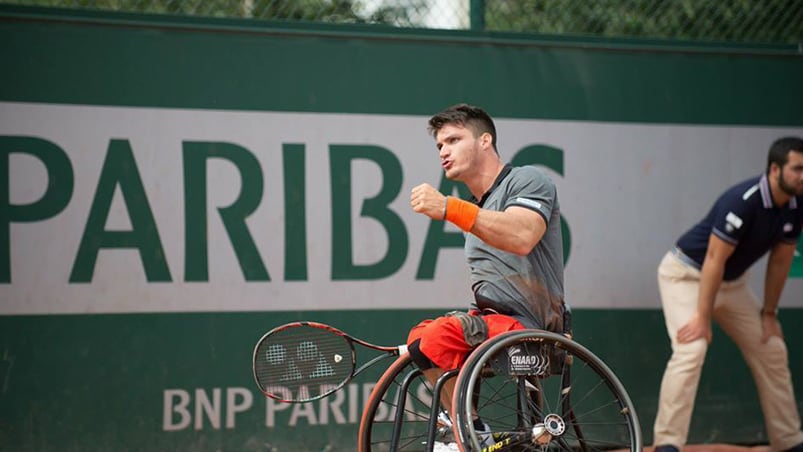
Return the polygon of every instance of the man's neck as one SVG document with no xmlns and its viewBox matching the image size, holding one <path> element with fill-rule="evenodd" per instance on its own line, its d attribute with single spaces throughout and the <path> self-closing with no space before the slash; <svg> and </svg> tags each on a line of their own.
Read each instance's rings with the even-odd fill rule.
<svg viewBox="0 0 803 452">
<path fill-rule="evenodd" d="M 504 167 L 504 163 L 500 160 L 497 159 L 481 169 L 478 173 L 478 175 L 472 182 L 466 184 L 471 192 L 475 199 L 480 200 L 489 189 L 491 188 Z"/>
</svg>

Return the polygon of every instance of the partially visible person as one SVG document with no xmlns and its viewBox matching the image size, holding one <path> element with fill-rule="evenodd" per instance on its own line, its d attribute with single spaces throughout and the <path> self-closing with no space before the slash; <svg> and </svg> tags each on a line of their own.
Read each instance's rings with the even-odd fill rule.
<svg viewBox="0 0 803 452">
<path fill-rule="evenodd" d="M 443 194 L 427 183 L 412 188 L 411 203 L 413 210 L 434 220 L 451 222 L 465 232 L 465 250 L 474 298 L 472 309 L 421 322 L 410 331 L 408 342 L 411 357 L 432 383 L 447 370 L 460 367 L 471 350 L 481 342 L 504 332 L 526 328 L 538 328 L 563 333 L 564 300 L 563 281 L 563 255 L 559 207 L 555 185 L 543 171 L 533 166 L 513 167 L 503 163 L 498 153 L 496 129 L 491 117 L 482 108 L 461 104 L 446 109 L 429 119 L 429 130 L 435 138 L 440 163 L 447 178 L 465 183 L 474 197 L 470 202 Z M 442 406 L 449 408 L 454 384 L 453 378 L 442 391 Z M 477 418 L 474 425 L 480 432 L 486 426 Z"/>
<path fill-rule="evenodd" d="M 658 411 L 654 426 L 654 442 L 657 452 L 678 452 L 686 443 L 695 399 L 705 355 L 712 338 L 712 320 L 716 321 L 740 349 L 756 383 L 772 451 L 803 451 L 803 435 L 788 363 L 787 350 L 778 317 L 778 305 L 792 262 L 803 223 L 803 139 L 796 137 L 777 139 L 770 147 L 765 173 L 731 187 L 718 198 L 705 218 L 680 237 L 673 249 L 665 255 L 658 268 L 658 280 L 664 316 L 672 348 L 672 355 L 666 366 L 661 385 Z M 747 285 L 747 270 L 769 251 L 766 271 L 763 304 Z"/>
</svg>

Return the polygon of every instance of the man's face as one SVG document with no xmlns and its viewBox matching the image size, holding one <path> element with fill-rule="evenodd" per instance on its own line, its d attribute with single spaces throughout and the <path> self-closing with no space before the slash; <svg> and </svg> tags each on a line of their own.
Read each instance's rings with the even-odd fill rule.
<svg viewBox="0 0 803 452">
<path fill-rule="evenodd" d="M 788 162 L 782 167 L 778 173 L 778 185 L 785 193 L 791 196 L 803 196 L 803 150 L 799 151 L 793 150 L 788 155 Z"/>
<path fill-rule="evenodd" d="M 439 151 L 439 155 L 442 167 L 448 179 L 463 181 L 473 173 L 475 163 L 478 158 L 480 149 L 479 140 L 475 138 L 472 130 L 466 127 L 456 124 L 446 124 L 439 129 L 436 134 L 436 145 Z"/>
</svg>

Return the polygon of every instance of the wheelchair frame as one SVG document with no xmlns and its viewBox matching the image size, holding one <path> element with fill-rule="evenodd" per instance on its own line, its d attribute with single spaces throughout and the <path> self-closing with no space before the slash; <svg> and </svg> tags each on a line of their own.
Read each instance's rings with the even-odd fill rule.
<svg viewBox="0 0 803 452">
<path fill-rule="evenodd" d="M 462 452 L 507 451 L 592 451 L 620 449 L 642 451 L 641 431 L 636 411 L 624 387 L 610 368 L 590 351 L 567 336 L 540 330 L 518 330 L 494 337 L 481 344 L 471 353 L 462 367 L 446 372 L 432 387 L 406 354 L 399 357 L 381 377 L 368 400 L 360 423 L 359 452 L 432 451 L 436 439 L 449 433 L 449 428 L 438 425 L 441 389 L 448 379 L 456 378 L 451 415 L 454 440 Z M 491 425 L 494 435 L 482 445 L 484 435 L 473 427 L 473 418 L 478 415 Z"/>
</svg>

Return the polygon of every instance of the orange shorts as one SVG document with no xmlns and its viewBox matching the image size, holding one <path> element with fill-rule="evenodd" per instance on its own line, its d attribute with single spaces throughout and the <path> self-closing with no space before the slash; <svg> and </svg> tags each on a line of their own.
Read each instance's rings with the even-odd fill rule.
<svg viewBox="0 0 803 452">
<path fill-rule="evenodd" d="M 433 320 L 429 319 L 423 321 L 411 329 L 407 341 L 408 346 L 420 338 L 419 350 L 438 367 L 445 370 L 454 369 L 461 366 L 473 348 L 466 343 L 461 322 L 456 316 L 442 316 Z M 524 329 L 523 325 L 513 317 L 500 314 L 491 314 L 482 316 L 488 328 L 488 338 L 510 331 Z M 479 311 L 470 311 L 470 315 L 478 315 Z"/>
</svg>

